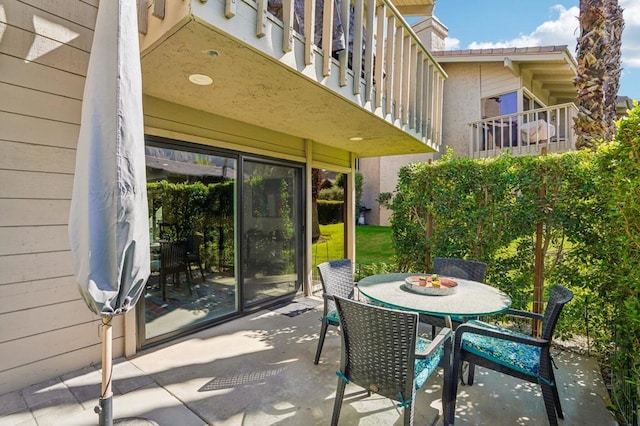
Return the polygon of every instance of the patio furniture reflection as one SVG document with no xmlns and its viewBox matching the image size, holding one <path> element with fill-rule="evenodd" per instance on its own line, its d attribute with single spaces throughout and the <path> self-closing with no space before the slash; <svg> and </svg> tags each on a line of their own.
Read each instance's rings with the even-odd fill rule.
<svg viewBox="0 0 640 426">
<path fill-rule="evenodd" d="M 350 259 L 342 259 L 322 263 L 317 266 L 323 290 L 324 310 L 321 319 L 322 324 L 316 354 L 314 360 L 314 364 L 318 364 L 326 334 L 329 325 L 336 326 L 340 325 L 335 305 L 333 301 L 334 296 L 338 296 L 346 298 L 353 299 L 355 285 L 354 280 L 352 263 Z"/>
<path fill-rule="evenodd" d="M 204 271 L 202 265 L 202 261 L 200 255 L 200 247 L 202 243 L 203 237 L 199 235 L 189 235 L 186 242 L 186 249 L 185 258 L 186 266 L 190 279 L 193 279 L 193 272 L 190 266 L 195 263 L 197 266 L 201 274 L 202 280 L 204 282 L 206 281 Z"/>
<path fill-rule="evenodd" d="M 573 294 L 563 286 L 557 285 L 552 289 L 544 315 L 511 309 L 506 312 L 509 315 L 542 320 L 542 337 L 538 338 L 475 320 L 460 325 L 455 332 L 453 377 L 457 377 L 464 361 L 469 361 L 468 384 L 472 385 L 474 381 L 474 368 L 476 364 L 517 378 L 541 385 L 543 397 L 550 425 L 557 425 L 557 417 L 564 418 L 552 365 L 553 361 L 550 352 L 551 343 L 555 327 L 564 305 L 572 299 Z M 458 382 L 454 379 L 452 388 L 449 418 L 453 422 L 454 418 Z"/>
<path fill-rule="evenodd" d="M 451 377 L 450 364 L 451 330 L 443 329 L 436 339 L 431 341 L 418 336 L 418 314 L 371 305 L 336 296 L 335 301 L 341 326 L 342 344 L 341 366 L 338 372 L 338 382 L 331 424 L 337 426 L 343 401 L 346 384 L 353 383 L 365 388 L 369 394 L 375 393 L 399 402 L 398 406 L 404 408 L 404 425 L 413 425 L 416 391 L 422 387 L 439 365 L 445 370 L 443 388 L 443 411 L 447 425 L 448 407 Z"/>
<path fill-rule="evenodd" d="M 180 273 L 184 272 L 187 278 L 186 249 L 187 244 L 186 241 L 171 241 L 167 242 L 162 242 L 160 249 L 160 280 L 162 292 L 162 299 L 166 301 L 167 276 L 171 275 L 174 286 L 178 286 L 180 283 Z M 191 294 L 191 289 L 189 286 L 189 290 Z"/>
</svg>

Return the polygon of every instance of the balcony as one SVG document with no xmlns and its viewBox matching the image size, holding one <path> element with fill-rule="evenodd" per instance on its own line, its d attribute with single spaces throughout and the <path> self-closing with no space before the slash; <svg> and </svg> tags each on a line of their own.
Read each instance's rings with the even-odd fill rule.
<svg viewBox="0 0 640 426">
<path fill-rule="evenodd" d="M 508 149 L 512 155 L 536 155 L 541 153 L 543 147 L 547 147 L 547 152 L 561 153 L 575 149 L 576 136 L 573 127 L 574 118 L 577 114 L 577 108 L 572 102 L 548 107 L 530 110 L 525 112 L 503 115 L 469 123 L 470 129 L 470 153 L 473 158 L 493 158 Z"/>
<path fill-rule="evenodd" d="M 278 0 L 157 0 L 152 2 L 141 0 L 139 19 L 144 94 L 148 96 L 197 110 L 353 152 L 360 157 L 430 152 L 440 147 L 443 84 L 446 74 L 430 55 L 394 5 L 388 0 L 358 0 L 353 4 L 336 0 L 316 4 L 319 0 L 285 0 L 280 4 L 281 18 L 271 13 Z M 190 74 L 206 74 L 214 80 L 211 86 L 199 86 L 189 83 Z M 349 33 L 353 35 L 353 47 L 331 51 L 335 40 L 345 43 Z M 336 16 L 340 18 L 343 39 L 332 39 L 338 27 Z"/>
</svg>

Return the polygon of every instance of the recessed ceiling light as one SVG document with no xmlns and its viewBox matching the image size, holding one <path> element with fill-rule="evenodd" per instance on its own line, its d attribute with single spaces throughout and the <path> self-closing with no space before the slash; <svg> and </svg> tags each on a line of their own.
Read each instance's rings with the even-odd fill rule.
<svg viewBox="0 0 640 426">
<path fill-rule="evenodd" d="M 363 138 L 358 136 L 354 136 L 356 137 L 350 137 L 349 140 L 352 141 L 359 141 L 363 140 Z"/>
<path fill-rule="evenodd" d="M 210 85 L 213 83 L 213 82 L 212 78 L 206 75 L 200 74 L 193 74 L 189 76 L 189 80 L 194 84 L 203 86 Z"/>
</svg>

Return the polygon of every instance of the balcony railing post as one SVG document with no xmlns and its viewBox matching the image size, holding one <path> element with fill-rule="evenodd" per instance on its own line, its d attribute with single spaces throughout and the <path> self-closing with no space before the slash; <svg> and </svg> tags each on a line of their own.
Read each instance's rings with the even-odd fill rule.
<svg viewBox="0 0 640 426">
<path fill-rule="evenodd" d="M 384 40 L 384 32 L 386 17 L 386 6 L 384 2 L 381 2 L 377 9 L 377 32 L 376 47 L 375 78 L 375 110 L 380 109 L 382 105 L 383 92 L 384 88 L 387 84 L 386 76 L 384 74 L 384 65 L 388 62 L 387 59 Z"/>
<path fill-rule="evenodd" d="M 265 36 L 266 27 L 267 23 L 267 12 L 268 0 L 256 0 L 257 6 L 256 32 L 256 37 L 261 38 Z"/>
<path fill-rule="evenodd" d="M 376 4 L 376 0 L 368 0 L 367 4 L 366 15 L 364 57 L 364 66 L 365 84 L 366 90 L 364 98 L 364 102 L 369 102 L 372 97 L 373 83 L 374 79 L 373 75 L 374 71 L 374 46 L 375 32 L 374 34 L 375 27 L 374 23 L 375 19 Z"/>
<path fill-rule="evenodd" d="M 329 76 L 331 73 L 331 64 L 333 40 L 333 28 L 334 6 L 334 1 L 329 0 L 325 0 L 323 4 L 322 31 L 322 46 L 321 46 L 323 54 L 323 76 Z"/>
<path fill-rule="evenodd" d="M 314 38 L 315 34 L 315 25 L 304 25 L 305 49 L 305 65 L 310 65 L 314 63 L 314 57 L 313 46 L 315 42 Z M 315 6 L 316 0 L 305 0 L 304 13 L 304 22 L 313 23 L 315 22 Z"/>
<path fill-rule="evenodd" d="M 294 17 L 294 0 L 283 0 L 283 40 L 282 49 L 285 54 L 293 50 L 293 35 L 294 29 L 293 25 Z"/>
<path fill-rule="evenodd" d="M 362 74 L 363 69 L 362 65 L 363 53 L 363 30 L 364 22 L 363 18 L 364 10 L 364 0 L 356 0 L 354 9 L 353 32 L 352 71 L 353 69 L 354 79 L 353 94 L 356 95 L 360 93 L 360 77 Z"/>
</svg>

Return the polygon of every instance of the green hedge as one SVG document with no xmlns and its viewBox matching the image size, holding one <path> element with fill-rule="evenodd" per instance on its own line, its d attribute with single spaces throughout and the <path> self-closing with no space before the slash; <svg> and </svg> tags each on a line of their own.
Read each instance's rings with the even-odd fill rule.
<svg viewBox="0 0 640 426">
<path fill-rule="evenodd" d="M 400 269 L 408 271 L 429 271 L 431 258 L 437 256 L 471 258 L 489 263 L 486 281 L 512 295 L 515 308 L 531 308 L 533 293 L 534 247 L 537 223 L 543 223 L 544 274 L 546 293 L 554 284 L 562 284 L 574 291 L 574 299 L 566 308 L 557 329 L 561 335 L 589 334 L 594 349 L 606 356 L 616 349 L 614 364 L 629 371 L 625 380 L 637 388 L 640 362 L 640 109 L 637 105 L 627 119 L 619 123 L 618 135 L 613 142 L 602 145 L 596 152 L 584 151 L 538 156 L 513 157 L 507 153 L 492 160 L 474 160 L 448 155 L 432 164 L 415 163 L 401 169 L 395 195 L 391 201 L 393 238 Z M 429 217 L 432 225 L 431 236 L 427 234 Z"/>
<path fill-rule="evenodd" d="M 320 224 L 323 225 L 338 223 L 342 223 L 344 219 L 343 211 L 344 203 L 343 201 L 327 200 L 318 199 L 318 219 Z"/>
</svg>

